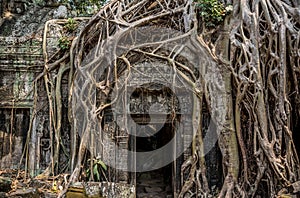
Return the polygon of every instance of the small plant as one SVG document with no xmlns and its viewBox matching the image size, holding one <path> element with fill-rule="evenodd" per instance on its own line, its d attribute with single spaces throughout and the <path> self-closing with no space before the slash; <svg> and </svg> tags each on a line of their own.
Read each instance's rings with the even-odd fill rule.
<svg viewBox="0 0 300 198">
<path fill-rule="evenodd" d="M 103 161 L 97 158 L 93 159 L 93 170 L 87 169 L 87 177 L 90 178 L 92 173 L 94 177 L 94 180 L 99 182 L 101 178 L 101 176 L 102 174 L 105 178 L 105 174 L 104 171 L 107 171 L 107 167 Z M 90 161 L 89 159 L 88 161 Z"/>
<path fill-rule="evenodd" d="M 65 23 L 64 27 L 68 32 L 73 32 L 77 27 L 77 22 L 72 18 L 68 18 L 68 20 L 66 24 Z"/>
<path fill-rule="evenodd" d="M 87 0 L 83 1 L 79 1 L 75 3 L 76 5 L 76 9 L 79 15 L 85 16 L 89 16 L 92 15 L 98 11 L 107 1 L 105 0 Z"/>
<path fill-rule="evenodd" d="M 200 14 L 207 27 L 214 27 L 220 24 L 224 19 L 226 15 L 232 11 L 232 7 L 233 6 L 229 5 L 226 7 L 220 2 L 217 0 L 197 0 L 197 4 L 196 5 L 200 10 Z"/>
<path fill-rule="evenodd" d="M 71 41 L 68 37 L 64 36 L 62 36 L 58 41 L 58 47 L 63 50 L 65 50 L 69 49 L 71 45 Z"/>
<path fill-rule="evenodd" d="M 57 181 L 55 181 L 57 180 L 53 181 L 51 191 L 53 192 L 57 192 L 58 190 L 57 185 Z"/>
</svg>

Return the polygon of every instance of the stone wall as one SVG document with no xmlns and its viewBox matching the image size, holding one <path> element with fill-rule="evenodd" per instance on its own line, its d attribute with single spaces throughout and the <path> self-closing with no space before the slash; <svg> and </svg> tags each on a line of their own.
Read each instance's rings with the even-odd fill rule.
<svg viewBox="0 0 300 198">
<path fill-rule="evenodd" d="M 37 1 L 15 0 L 0 0 L 0 131 L 0 168 L 16 168 L 19 163 L 26 139 L 28 134 L 30 119 L 33 112 L 34 102 L 33 82 L 39 74 L 41 74 L 44 68 L 44 60 L 42 48 L 42 42 L 44 26 L 46 22 L 53 17 L 54 11 L 58 8 L 47 5 L 42 6 Z M 29 152 L 33 158 L 29 163 L 29 168 L 33 169 L 34 174 L 38 173 L 49 165 L 50 159 L 50 152 L 49 148 L 50 142 L 50 136 L 48 128 L 49 123 L 47 95 L 42 81 L 37 84 L 38 90 L 38 99 L 36 107 L 37 117 L 34 121 L 30 132 L 32 132 L 29 147 Z M 66 88 L 67 82 L 63 85 L 65 100 L 66 102 Z M 56 48 L 58 38 L 50 44 Z"/>
<path fill-rule="evenodd" d="M 10 108 L 14 107 L 21 108 L 29 108 L 33 105 L 32 82 L 37 74 L 41 72 L 43 68 L 43 60 L 41 46 L 41 41 L 34 39 L 30 39 L 23 41 L 18 37 L 0 37 L 0 76 L 1 74 L 0 83 L 0 93 L 1 97 L 0 104 L 0 108 Z"/>
<path fill-rule="evenodd" d="M 33 94 L 32 83 L 36 75 L 42 71 L 43 65 L 43 60 L 40 41 L 36 39 L 25 39 L 21 37 L 0 37 L 0 107 L 0 153 L 0 168 L 17 168 L 21 158 L 29 126 L 29 120 L 31 109 L 33 105 Z"/>
<path fill-rule="evenodd" d="M 43 72 L 44 66 L 44 60 L 42 48 L 43 36 L 43 32 L 46 21 L 56 16 L 64 18 L 68 16 L 68 13 L 58 14 L 61 7 L 52 7 L 46 4 L 42 7 L 26 1 L 5 1 L 10 4 L 3 4 L 4 0 L 0 0 L 2 4 L 0 12 L 1 16 L 0 31 L 0 128 L 0 168 L 15 168 L 15 165 L 19 163 L 29 128 L 29 118 L 33 111 L 34 101 L 33 94 L 33 82 L 36 77 Z M 36 175 L 46 168 L 51 162 L 51 151 L 50 146 L 52 143 L 49 127 L 50 124 L 48 102 L 44 84 L 42 81 L 38 83 L 36 110 L 37 115 L 33 121 L 30 131 L 29 148 L 29 170 L 32 175 Z M 105 123 L 105 127 L 103 138 L 105 147 L 103 158 L 112 161 L 118 159 L 117 163 L 125 169 L 133 165 L 136 166 L 136 159 L 130 159 L 125 153 L 113 153 L 116 145 L 125 150 L 134 146 L 129 144 L 136 141 L 123 130 L 115 127 L 109 121 Z M 178 136 L 176 140 L 178 150 L 183 146 L 188 148 L 181 157 L 176 160 L 173 178 L 179 181 L 181 164 L 190 156 L 191 151 L 190 146 L 193 137 L 192 120 L 183 119 L 184 115 L 191 115 L 192 112 L 189 105 L 192 104 L 192 99 L 183 91 L 181 95 L 179 93 L 178 98 L 182 102 L 180 107 L 175 104 L 175 113 L 182 117 L 180 128 L 181 133 Z M 146 115 L 145 110 L 159 101 L 167 107 L 160 107 L 161 110 L 165 108 L 165 112 L 160 112 L 159 119 L 154 123 L 161 123 L 160 117 L 171 113 L 171 101 L 160 95 L 160 87 L 153 86 L 147 91 L 148 97 L 132 97 L 129 106 L 134 121 L 140 122 L 140 118 Z M 70 126 L 67 115 L 68 105 L 68 73 L 65 73 L 62 83 L 63 116 L 62 137 L 63 144 L 66 148 L 59 158 L 59 162 L 60 171 L 68 170 L 68 161 L 67 156 L 70 152 Z M 141 84 L 145 84 L 154 80 L 159 82 L 163 77 L 158 73 L 168 74 L 166 78 L 171 79 L 172 75 L 169 67 L 158 62 L 154 69 L 146 64 L 134 65 L 138 72 L 133 74 L 132 79 L 128 87 L 136 87 Z M 46 34 L 46 52 L 49 58 L 56 53 L 59 49 L 57 45 L 59 38 L 64 35 L 63 28 L 63 21 L 59 24 L 51 23 Z M 110 177 L 109 180 L 117 182 L 129 182 L 134 183 L 136 175 L 121 171 L 117 171 L 109 166 Z M 149 79 L 143 77 L 144 83 L 139 76 L 140 72 L 148 75 Z M 117 121 L 126 119 L 121 114 L 117 116 Z M 3 14 L 5 9 L 11 13 L 8 15 Z M 209 170 L 214 170 L 220 167 L 208 167 Z M 177 182 L 174 190 L 179 189 L 179 182 Z M 55 71 L 51 74 L 55 78 Z M 134 127 L 129 130 L 138 130 Z M 112 111 L 118 112 L 117 108 Z M 81 27 L 86 23 L 82 22 Z M 217 155 L 214 152 L 210 155 Z M 139 100 L 142 98 L 146 101 Z"/>
</svg>

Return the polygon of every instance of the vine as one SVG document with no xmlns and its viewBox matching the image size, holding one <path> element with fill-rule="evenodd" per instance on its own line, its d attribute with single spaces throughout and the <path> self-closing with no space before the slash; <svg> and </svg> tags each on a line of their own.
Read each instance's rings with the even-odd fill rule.
<svg viewBox="0 0 300 198">
<path fill-rule="evenodd" d="M 73 41 L 68 51 L 54 60 L 49 60 L 45 52 L 46 65 L 43 75 L 49 98 L 51 124 L 49 128 L 54 130 L 56 144 L 59 144 L 60 115 L 59 89 L 60 81 L 53 85 L 50 71 L 63 72 L 70 68 L 69 83 L 70 91 L 76 86 L 73 81 L 77 71 L 90 72 L 90 77 L 79 76 L 86 84 L 82 88 L 83 92 L 69 96 L 69 106 L 73 98 L 79 105 L 73 106 L 69 113 L 70 120 L 73 124 L 72 139 L 77 141 L 76 117 L 72 117 L 77 110 L 86 112 L 85 119 L 80 121 L 82 130 L 79 150 L 73 147 L 71 165 L 73 171 L 68 184 L 79 180 L 84 151 L 88 145 L 94 146 L 94 130 L 98 129 L 101 134 L 103 129 L 97 127 L 97 122 L 101 123 L 106 109 L 114 103 L 108 97 L 125 68 L 134 69 L 135 58 L 140 57 L 139 61 L 157 59 L 167 61 L 177 74 L 193 85 L 196 96 L 195 101 L 202 105 L 207 104 L 210 116 L 227 105 L 226 119 L 223 130 L 218 130 L 219 136 L 218 146 L 222 153 L 223 176 L 221 189 L 213 189 L 209 186 L 206 169 L 207 161 L 203 156 L 204 150 L 202 146 L 204 130 L 200 125 L 193 141 L 190 156 L 181 166 L 181 182 L 179 197 L 200 197 L 218 195 L 218 197 L 276 197 L 299 192 L 296 187 L 291 189 L 300 179 L 300 165 L 293 136 L 299 123 L 294 123 L 300 118 L 299 105 L 299 82 L 300 74 L 299 45 L 300 37 L 299 6 L 297 2 L 292 0 L 257 0 L 242 0 L 226 1 L 222 4 L 214 0 L 202 0 L 196 3 L 186 0 L 153 1 L 149 0 L 123 1 L 116 0 L 110 2 L 94 15 L 80 34 Z M 134 47 L 122 55 L 114 54 L 117 62 L 107 67 L 101 78 L 94 79 L 95 65 L 103 60 L 106 50 L 103 41 L 107 40 L 114 46 L 122 34 L 134 27 L 144 27 L 148 25 L 171 28 L 184 32 L 182 36 L 174 37 L 175 41 L 186 38 L 192 39 L 193 45 L 203 49 L 204 59 L 217 63 L 204 66 L 213 74 L 220 68 L 224 83 L 226 104 L 218 98 L 211 98 L 209 93 L 218 88 L 198 80 L 194 69 L 185 62 L 169 52 L 165 51 L 148 36 L 144 45 Z M 96 85 L 100 102 L 95 102 L 86 97 L 83 93 L 91 93 Z M 198 6 L 207 29 L 199 27 L 194 6 Z M 91 62 L 82 67 L 83 61 L 92 49 L 98 50 Z M 91 150 L 91 160 L 95 157 L 95 151 Z M 173 41 L 162 38 L 162 43 Z M 53 108 L 55 103 L 59 104 L 57 109 Z M 211 75 L 211 82 L 217 79 Z M 215 102 L 219 105 L 211 108 Z M 186 42 L 183 47 L 189 47 Z M 192 115 L 197 118 L 202 115 Z M 91 102 L 86 106 L 86 101 Z M 104 145 L 100 142 L 99 147 Z"/>
</svg>

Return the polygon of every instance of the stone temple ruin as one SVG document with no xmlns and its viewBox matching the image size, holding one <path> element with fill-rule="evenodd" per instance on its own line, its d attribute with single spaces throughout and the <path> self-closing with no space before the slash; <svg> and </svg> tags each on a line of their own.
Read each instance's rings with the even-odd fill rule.
<svg viewBox="0 0 300 198">
<path fill-rule="evenodd" d="M 184 161 L 190 156 L 193 126 L 192 114 L 190 106 L 193 102 L 193 96 L 184 88 L 176 90 L 176 98 L 173 90 L 164 85 L 164 78 L 172 80 L 172 72 L 169 71 L 169 67 L 162 62 L 155 60 L 150 65 L 146 62 L 137 62 L 129 83 L 126 88 L 129 94 L 125 96 L 128 101 L 128 117 L 131 121 L 130 127 L 130 134 L 126 133 L 121 127 L 115 125 L 115 120 L 124 120 L 123 108 L 106 110 L 102 124 L 104 132 L 103 139 L 103 160 L 111 162 L 122 170 L 108 166 L 107 181 L 112 182 L 129 184 L 135 186 L 135 193 L 141 197 L 149 195 L 167 197 L 176 197 L 180 190 L 182 183 L 181 167 Z M 45 63 L 43 56 L 42 44 L 46 42 L 48 57 L 54 56 L 57 49 L 57 42 L 62 35 L 63 27 L 55 24 L 49 25 L 49 31 L 44 35 L 43 28 L 45 24 L 53 15 L 54 9 L 46 6 L 43 10 L 24 10 L 27 4 L 22 1 L 14 1 L 10 8 L 11 13 L 14 17 L 3 20 L 0 32 L 0 168 L 16 169 L 21 163 L 22 167 L 27 166 L 29 173 L 33 176 L 43 172 L 51 162 L 51 132 L 49 128 L 49 110 L 46 90 L 44 85 L 40 83 L 36 92 L 33 92 L 33 82 L 43 72 Z M 71 135 L 70 131 L 72 127 L 68 119 L 68 72 L 62 76 L 62 119 L 61 140 L 64 147 L 59 157 L 59 173 L 70 171 L 69 162 L 72 149 L 78 149 L 79 144 L 73 145 L 74 139 L 79 138 Z M 173 161 L 157 169 L 146 172 L 134 172 L 142 166 L 154 166 L 150 160 L 145 164 L 140 164 L 135 157 L 121 153 L 111 154 L 116 146 L 121 149 L 139 152 L 146 152 L 161 148 L 175 137 L 173 145 L 173 152 L 167 153 L 163 157 L 174 157 Z M 212 162 L 206 167 L 214 172 L 208 178 L 211 186 L 217 185 L 221 167 L 217 163 L 221 155 L 218 149 L 214 147 L 206 157 Z M 151 133 L 151 130 L 159 130 L 156 134 L 150 137 L 137 137 L 138 133 Z M 204 110 L 204 127 L 208 127 L 210 117 Z M 29 143 L 26 151 L 30 159 L 25 162 L 23 153 L 27 140 Z M 181 147 L 187 148 L 179 157 L 174 154 Z M 0 0 L 0 15 L 4 16 L 3 5 Z M 153 77 L 150 81 L 146 78 L 139 78 L 140 74 Z M 89 21 L 85 19 L 80 21 L 82 27 Z M 175 134 L 177 126 L 183 134 Z M 33 114 L 37 114 L 34 120 L 30 120 Z M 151 109 L 155 114 L 150 117 Z M 38 11 L 37 17 L 31 17 Z M 23 28 L 17 25 L 23 23 Z M 120 83 L 126 80 L 121 78 Z"/>
<path fill-rule="evenodd" d="M 202 2 L 215 3 L 217 1 L 179 0 L 110 0 L 91 17 L 83 17 L 74 11 L 71 4 L 62 4 L 62 0 L 0 0 L 0 197 L 7 196 L 18 197 L 25 194 L 39 194 L 38 197 L 79 196 L 118 198 L 129 197 L 284 197 L 300 193 L 299 155 L 300 151 L 299 136 L 299 70 L 299 14 L 296 0 L 235 1 L 219 0 L 221 9 L 215 20 L 209 19 L 216 13 L 207 14 L 205 9 L 211 6 Z M 15 173 L 17 182 L 9 182 Z"/>
</svg>

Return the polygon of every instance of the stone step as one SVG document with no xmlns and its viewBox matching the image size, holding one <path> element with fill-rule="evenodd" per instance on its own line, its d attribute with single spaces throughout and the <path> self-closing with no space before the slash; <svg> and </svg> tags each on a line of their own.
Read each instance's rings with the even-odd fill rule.
<svg viewBox="0 0 300 198">
<path fill-rule="evenodd" d="M 137 198 L 165 198 L 167 197 L 167 193 L 139 193 L 141 194 L 137 194 Z"/>
<path fill-rule="evenodd" d="M 160 179 L 152 180 L 154 179 L 150 180 L 146 180 L 137 182 L 140 184 L 149 184 L 150 185 L 155 184 L 159 184 L 164 183 L 163 180 L 158 180 Z"/>
<path fill-rule="evenodd" d="M 150 185 L 147 183 L 142 183 L 137 185 L 140 187 L 159 187 L 163 188 L 167 186 L 166 185 L 161 183 L 154 184 L 150 184 Z"/>
<path fill-rule="evenodd" d="M 145 191 L 148 193 L 155 193 L 162 192 L 165 190 L 163 188 L 155 186 L 151 186 L 153 187 L 145 187 Z"/>
</svg>

